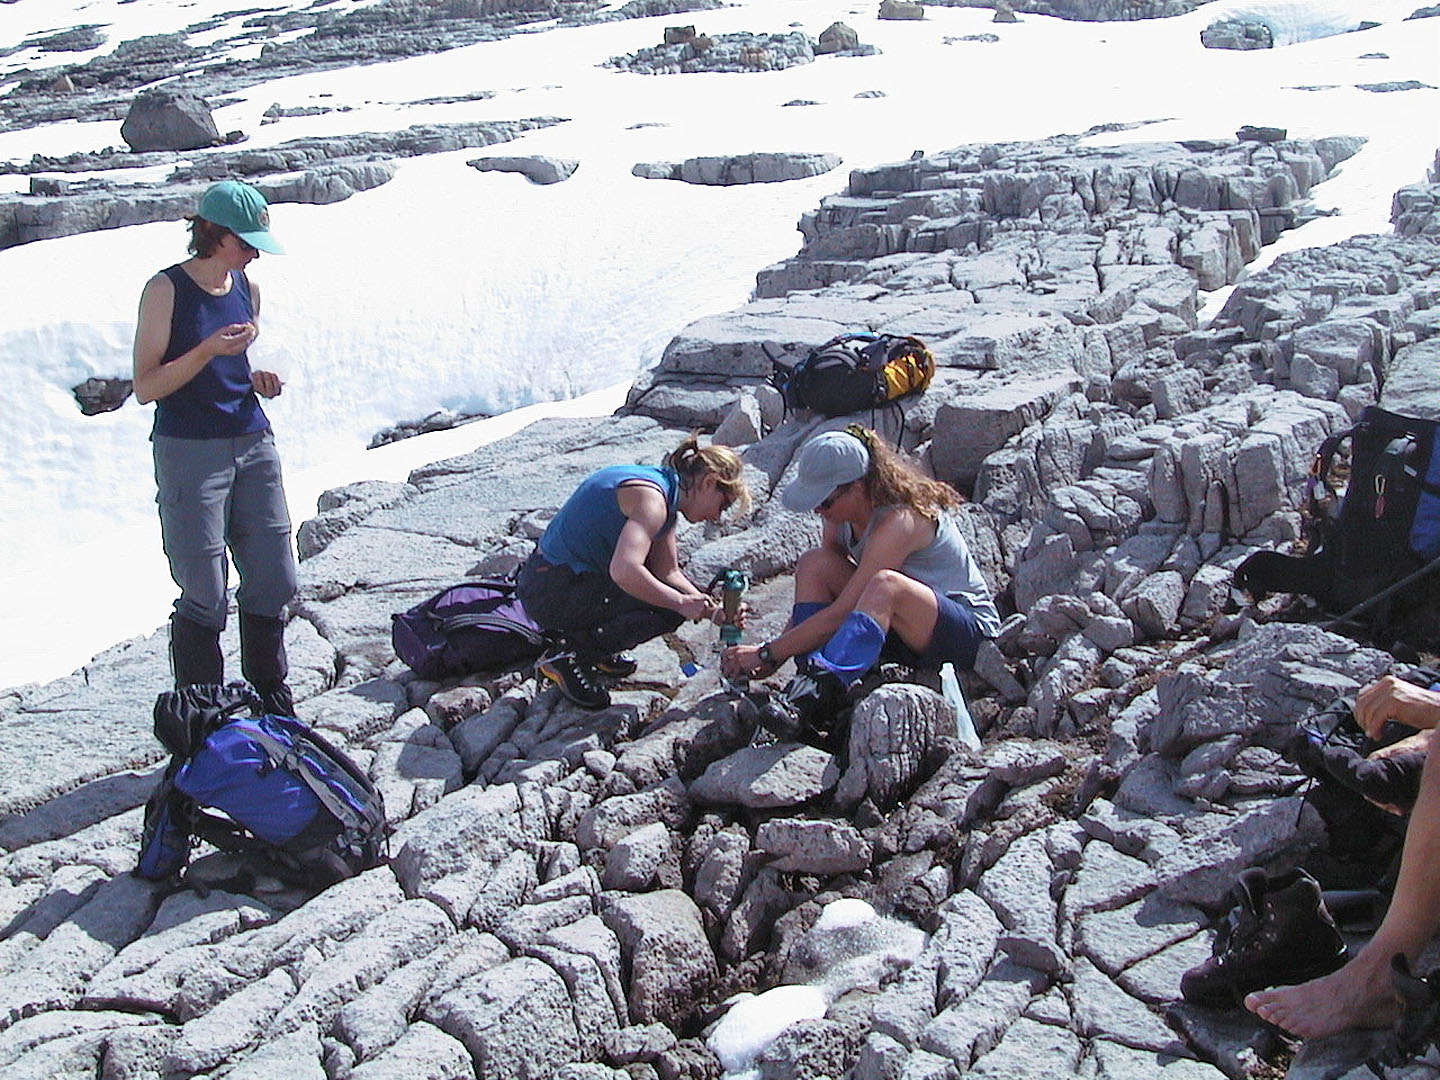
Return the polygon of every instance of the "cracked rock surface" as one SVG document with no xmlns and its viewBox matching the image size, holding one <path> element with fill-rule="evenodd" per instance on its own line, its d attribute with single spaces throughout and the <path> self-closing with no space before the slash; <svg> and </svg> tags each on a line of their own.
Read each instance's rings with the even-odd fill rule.
<svg viewBox="0 0 1440 1080">
<path fill-rule="evenodd" d="M 1329 140 L 1249 139 L 1095 149 L 1071 140 L 969 147 L 852 174 L 850 188 L 806 216 L 801 255 L 760 273 L 757 300 L 686 328 L 615 418 L 542 421 L 503 441 L 414 471 L 407 482 L 338 488 L 302 531 L 301 586 L 286 633 L 300 717 L 349 750 L 383 790 L 394 829 L 389 863 L 309 898 L 262 878 L 239 890 L 232 858 L 210 854 L 192 868 L 207 890 L 168 893 L 129 874 L 162 752 L 149 730 L 150 703 L 167 682 L 164 634 L 119 644 L 70 677 L 0 696 L 0 1072 L 14 1077 L 709 1078 L 746 1063 L 765 1077 L 1247 1078 L 1363 1075 L 1364 1037 L 1289 1052 L 1243 1014 L 1205 1012 L 1177 1002 L 1179 975 L 1209 954 L 1215 917 L 1241 868 L 1290 866 L 1325 839 L 1323 821 L 1298 798 L 1299 774 L 1273 751 L 1277 729 L 1394 666 L 1389 654 L 1241 601 L 1229 575 L 1248 551 L 1294 541 L 1309 452 L 1368 403 L 1423 409 L 1440 297 L 1432 181 L 1398 200 L 1404 231 L 1291 254 L 1237 285 L 1214 322 L 1198 326 L 1199 292 L 1233 283 L 1265 243 L 1306 215 L 1305 194 L 1358 144 Z M 750 521 L 683 527 L 680 551 L 696 581 L 732 565 L 750 571 L 757 641 L 778 631 L 788 614 L 792 565 L 819 530 L 774 500 L 805 437 L 842 422 L 781 413 L 768 382 L 770 359 L 859 326 L 923 336 L 943 365 L 933 387 L 903 411 L 866 417 L 971 496 L 959 518 L 1008 618 L 965 682 L 982 749 L 958 748 L 953 709 L 935 687 L 880 673 L 858 705 L 838 750 L 760 741 L 716 679 L 714 628 L 687 626 L 638 650 L 639 670 L 602 712 L 580 711 L 524 672 L 435 683 L 416 679 L 392 654 L 389 616 L 468 574 L 512 567 L 581 477 L 613 461 L 657 461 L 697 424 L 741 448 L 758 505 Z M 723 1057 L 722 1007 L 731 994 L 778 988 L 804 1013 L 749 1063 Z M 878 917 L 839 917 L 862 900 Z"/>
</svg>

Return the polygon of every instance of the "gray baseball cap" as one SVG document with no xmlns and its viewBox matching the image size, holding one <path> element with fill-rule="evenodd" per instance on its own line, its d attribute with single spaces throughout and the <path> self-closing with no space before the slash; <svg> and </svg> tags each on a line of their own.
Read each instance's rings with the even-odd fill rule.
<svg viewBox="0 0 1440 1080">
<path fill-rule="evenodd" d="M 798 458 L 796 478 L 781 493 L 782 504 L 788 509 L 797 512 L 811 512 L 839 486 L 865 477 L 870 467 L 870 451 L 860 439 L 842 430 L 831 430 L 814 437 L 803 446 Z"/>
</svg>

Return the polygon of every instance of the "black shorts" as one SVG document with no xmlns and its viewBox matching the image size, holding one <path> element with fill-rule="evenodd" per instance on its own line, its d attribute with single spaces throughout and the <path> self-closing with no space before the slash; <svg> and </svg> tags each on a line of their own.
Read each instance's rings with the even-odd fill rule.
<svg viewBox="0 0 1440 1080">
<path fill-rule="evenodd" d="M 617 653 L 678 628 L 684 620 L 679 613 L 648 604 L 626 593 L 605 573 L 576 571 L 567 565 L 549 563 L 536 550 L 521 568 L 516 589 L 528 615 L 545 631 L 585 659 L 595 659 Z"/>
</svg>

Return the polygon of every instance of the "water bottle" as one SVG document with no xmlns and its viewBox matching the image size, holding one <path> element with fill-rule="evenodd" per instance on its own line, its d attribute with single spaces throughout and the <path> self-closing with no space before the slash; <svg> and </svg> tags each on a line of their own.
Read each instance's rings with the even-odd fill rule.
<svg viewBox="0 0 1440 1080">
<path fill-rule="evenodd" d="M 974 725 L 973 719 L 965 702 L 953 664 L 946 662 L 940 670 L 940 679 L 943 696 L 953 706 L 956 716 L 956 736 L 959 742 L 968 749 L 977 750 L 981 749 L 981 741 Z"/>
<path fill-rule="evenodd" d="M 728 569 L 718 574 L 715 584 L 720 586 L 723 618 L 719 631 L 719 651 L 740 643 L 742 636 L 742 630 L 738 623 L 743 593 L 748 584 L 748 578 L 744 571 Z M 742 675 L 734 677 L 722 677 L 722 684 L 731 692 L 743 694 L 749 690 L 749 678 Z"/>
</svg>

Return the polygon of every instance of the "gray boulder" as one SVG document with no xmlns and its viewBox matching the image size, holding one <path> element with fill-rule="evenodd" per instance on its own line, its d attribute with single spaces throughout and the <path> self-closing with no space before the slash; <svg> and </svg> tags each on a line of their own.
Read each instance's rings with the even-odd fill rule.
<svg viewBox="0 0 1440 1080">
<path fill-rule="evenodd" d="M 871 847 L 858 830 L 846 823 L 821 820 L 780 819 L 763 823 L 756 833 L 756 849 L 775 859 L 770 865 L 779 871 L 835 875 L 862 870 L 870 865 Z"/>
<path fill-rule="evenodd" d="M 819 35 L 815 49 L 816 56 L 853 50 L 860 45 L 858 34 L 845 23 L 837 21 L 831 24 Z"/>
<path fill-rule="evenodd" d="M 520 173 L 533 183 L 543 185 L 553 184 L 570 178 L 579 166 L 579 161 L 572 159 L 567 159 L 544 155 L 502 156 L 479 158 L 467 163 L 480 172 L 495 171 Z"/>
<path fill-rule="evenodd" d="M 552 967 L 535 958 L 519 957 L 462 982 L 425 1007 L 422 1018 L 466 1046 L 478 1076 L 512 1077 L 516 1080 L 546 1080 L 563 1064 L 577 1059 L 579 1039 L 567 986 Z"/>
<path fill-rule="evenodd" d="M 1404 416 L 1430 420 L 1440 420 L 1440 391 L 1435 384 L 1434 373 L 1440 360 L 1440 337 L 1433 337 L 1427 340 L 1401 348 L 1391 362 L 1379 404 L 1386 409 Z"/>
<path fill-rule="evenodd" d="M 832 153 L 785 152 L 763 152 L 739 155 L 695 157 L 681 162 L 674 177 L 687 183 L 714 186 L 728 186 L 742 184 L 780 182 L 811 177 L 831 171 L 841 165 L 841 157 Z"/>
<path fill-rule="evenodd" d="M 923 781 L 942 759 L 955 733 L 954 709 L 943 697 L 929 688 L 908 683 L 889 683 L 876 688 L 855 706 L 850 721 L 848 756 L 849 765 L 837 785 L 834 797 L 836 804 L 849 809 L 867 798 L 880 807 L 892 807 Z"/>
<path fill-rule="evenodd" d="M 121 135 L 129 147 L 136 152 L 155 151 L 185 151 L 212 146 L 222 142 L 207 103 L 193 92 L 162 87 L 137 95 L 121 127 Z"/>
<path fill-rule="evenodd" d="M 952 483 L 967 487 L 978 477 L 985 458 L 1026 427 L 1046 417 L 1059 401 L 1075 391 L 1081 384 L 1077 376 L 1068 373 L 1026 380 L 1012 380 L 987 392 L 963 397 L 938 409 L 935 418 L 935 433 L 931 448 L 931 460 L 938 476 Z"/>
<path fill-rule="evenodd" d="M 132 392 L 132 380 L 121 377 L 104 378 L 92 377 L 71 389 L 84 415 L 88 416 L 115 410 L 122 406 Z"/>
<path fill-rule="evenodd" d="M 464 1044 L 432 1024 L 422 1020 L 416 1020 L 395 1043 L 373 1059 L 362 1062 L 350 1073 L 351 1080 L 464 1080 L 470 1080 L 474 1075 L 473 1063 Z"/>
<path fill-rule="evenodd" d="M 1274 46 L 1273 34 L 1268 24 L 1257 20 L 1233 19 L 1221 19 L 1212 23 L 1201 32 L 1201 41 L 1205 48 L 1239 50 L 1268 49 Z"/>
<path fill-rule="evenodd" d="M 698 35 L 690 39 L 641 49 L 634 53 L 610 58 L 607 65 L 642 74 L 667 74 L 709 72 L 758 72 L 776 70 L 812 62 L 815 57 L 813 41 L 799 30 L 787 33 L 757 34 L 742 32 L 714 36 Z"/>
<path fill-rule="evenodd" d="M 924 9 L 922 5 L 911 0 L 882 0 L 877 17 L 882 20 L 920 20 L 924 18 Z"/>
<path fill-rule="evenodd" d="M 810 801 L 829 791 L 837 782 L 839 775 L 832 755 L 811 747 L 786 743 L 743 749 L 711 765 L 689 787 L 689 797 L 704 805 L 736 805 L 759 809 L 797 806 Z"/>
<path fill-rule="evenodd" d="M 630 1020 L 638 1024 L 657 1022 L 675 1024 L 709 991 L 718 974 L 715 957 L 704 931 L 700 910 L 685 892 L 671 889 L 641 894 L 602 894 L 600 916 L 617 937 L 630 975 L 628 998 Z"/>
</svg>

